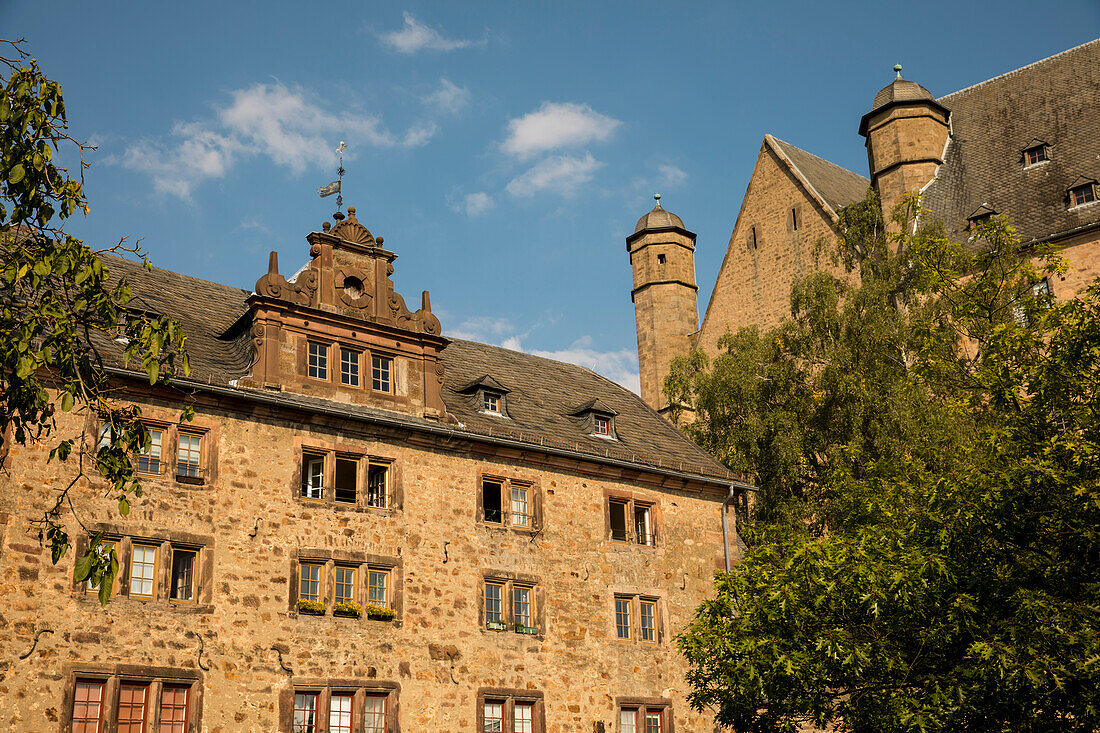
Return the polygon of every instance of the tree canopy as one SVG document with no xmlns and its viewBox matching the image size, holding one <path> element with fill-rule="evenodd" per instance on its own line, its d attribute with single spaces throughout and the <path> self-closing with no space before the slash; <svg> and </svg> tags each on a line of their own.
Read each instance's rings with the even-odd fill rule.
<svg viewBox="0 0 1100 733">
<path fill-rule="evenodd" d="M 83 186 L 84 154 L 91 148 L 69 135 L 65 105 L 60 85 L 46 77 L 20 41 L 0 40 L 7 53 L 0 53 L 0 354 L 0 448 L 5 455 L 13 444 L 50 443 L 50 459 L 77 464 L 71 483 L 57 488 L 54 499 L 35 523 L 41 540 L 49 545 L 55 565 L 71 547 L 64 517 L 68 514 L 81 521 L 70 490 L 91 475 L 103 479 L 94 484 L 116 499 L 120 513 L 128 514 L 131 497 L 143 494 L 130 456 L 149 447 L 150 434 L 140 420 L 140 408 L 121 399 L 104 354 L 104 345 L 123 344 L 121 360 L 142 366 L 151 384 L 166 382 L 172 375 L 188 372 L 185 337 L 177 323 L 164 316 L 128 309 L 132 290 L 124 278 L 113 278 L 102 257 L 105 252 L 126 253 L 145 259 L 140 248 L 121 239 L 115 246 L 93 249 L 63 230 L 66 219 L 90 211 Z M 100 601 L 106 604 L 118 566 L 113 549 L 96 535 L 76 564 L 76 579 L 98 585 Z M 91 430 L 58 431 L 57 413 L 75 412 Z M 56 163 L 55 154 L 71 156 L 78 173 Z M 97 440 L 88 440 L 100 424 L 108 426 Z M 190 419 L 189 408 L 180 419 Z"/>
<path fill-rule="evenodd" d="M 1065 267 L 1049 250 L 1021 248 L 1008 221 L 996 218 L 974 229 L 966 242 L 952 241 L 937 225 L 913 226 L 920 199 L 909 199 L 895 214 L 894 227 L 885 227 L 874 194 L 840 214 L 835 260 L 849 276 L 813 273 L 792 287 L 790 318 L 771 330 L 747 329 L 726 336 L 713 360 L 697 353 L 676 363 L 666 386 L 673 403 L 691 404 L 695 414 L 686 432 L 735 469 L 756 477 L 761 490 L 743 527 L 748 550 L 732 572 L 716 576 L 716 597 L 704 603 L 678 644 L 688 659 L 692 705 L 713 708 L 719 722 L 740 731 L 793 731 L 806 724 L 853 731 L 1092 731 L 1100 724 L 1100 507 L 1100 284 L 1073 300 L 1056 303 L 1042 284 Z"/>
</svg>

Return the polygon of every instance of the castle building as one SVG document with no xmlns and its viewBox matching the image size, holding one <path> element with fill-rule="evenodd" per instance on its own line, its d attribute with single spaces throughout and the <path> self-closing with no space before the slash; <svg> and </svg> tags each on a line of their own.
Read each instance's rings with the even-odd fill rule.
<svg viewBox="0 0 1100 733">
<path fill-rule="evenodd" d="M 693 277 L 660 274 L 652 269 L 639 270 L 640 243 L 695 241 L 678 217 L 657 207 L 639 221 L 637 230 L 627 239 L 633 270 L 642 397 L 657 410 L 668 409 L 661 390 L 672 358 L 696 348 L 713 357 L 723 334 L 747 326 L 772 327 L 790 313 L 789 298 L 792 281 L 816 268 L 842 272 L 814 259 L 813 245 L 820 239 L 834 240 L 833 226 L 841 209 L 863 197 L 870 185 L 878 191 L 887 220 L 895 205 L 910 192 L 923 191 L 923 204 L 950 236 L 965 240 L 974 225 L 993 215 L 1005 215 L 1017 229 L 1022 244 L 1051 243 L 1068 264 L 1068 272 L 1035 285 L 1048 289 L 1057 299 L 1073 298 L 1100 274 L 1100 43 L 1100 39 L 940 98 L 901 74 L 874 95 L 869 111 L 859 120 L 858 131 L 865 140 L 868 159 L 867 177 L 845 169 L 770 135 L 765 135 L 701 324 L 697 320 Z M 694 272 L 693 247 L 681 246 L 679 272 Z M 642 288 L 651 284 L 660 291 L 642 300 Z M 671 220 L 682 233 L 668 227 Z"/>
<path fill-rule="evenodd" d="M 734 477 L 632 393 L 587 369 L 478 343 L 447 338 L 425 291 L 419 309 L 411 311 L 391 283 L 396 255 L 358 221 L 353 207 L 347 217 L 308 235 L 309 263 L 295 275 L 284 276 L 274 252 L 253 293 L 110 257 L 109 270 L 130 280 L 135 311 L 176 317 L 187 331 L 191 373 L 164 386 L 150 386 L 144 372 L 115 358 L 110 368 L 125 400 L 140 406 L 152 439 L 149 451 L 133 458 L 145 491 L 124 518 L 103 483 L 92 477 L 78 483 L 64 520 L 76 549 L 54 566 L 32 527 L 75 473 L 74 460 L 48 462 L 48 441 L 6 454 L 0 507 L 0 729 L 15 731 L 185 733 L 247 731 L 310 733 L 487 732 L 710 733 L 714 723 L 686 703 L 685 665 L 674 644 L 724 562 L 723 509 L 738 489 Z M 74 560 L 100 532 L 121 563 L 111 601 L 101 609 L 95 588 L 73 581 Z M 639 237 L 635 249 L 665 253 L 668 278 L 692 289 L 688 263 L 693 236 L 667 213 L 664 227 L 674 246 Z M 62 413 L 57 434 L 83 434 L 85 462 L 106 428 L 91 414 Z M 185 404 L 194 407 L 194 421 L 178 421 Z M 99 346 L 118 358 L 122 346 L 111 342 Z M 656 286 L 638 294 L 662 302 Z"/>
</svg>

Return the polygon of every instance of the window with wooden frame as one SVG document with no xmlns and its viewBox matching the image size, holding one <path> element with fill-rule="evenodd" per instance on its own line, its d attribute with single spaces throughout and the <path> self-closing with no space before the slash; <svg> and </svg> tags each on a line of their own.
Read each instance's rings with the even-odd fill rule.
<svg viewBox="0 0 1100 733">
<path fill-rule="evenodd" d="M 392 609 L 391 590 L 391 577 L 392 573 L 390 568 L 374 567 L 368 567 L 368 603 L 383 608 Z"/>
<path fill-rule="evenodd" d="M 177 547 L 173 545 L 171 549 L 171 575 L 170 600 L 184 602 L 194 602 L 196 598 L 195 580 L 197 567 L 198 553 L 197 549 Z"/>
<path fill-rule="evenodd" d="M 543 694 L 539 691 L 526 689 L 483 688 L 478 691 L 476 729 L 476 733 L 545 733 Z"/>
<path fill-rule="evenodd" d="M 141 474 L 152 475 L 160 475 L 162 471 L 162 451 L 165 432 L 163 428 L 157 427 L 148 427 L 150 439 L 148 446 L 136 456 L 136 471 Z"/>
<path fill-rule="evenodd" d="M 360 684 L 352 680 L 307 680 L 296 681 L 295 689 L 287 691 L 286 696 L 281 698 L 282 717 L 289 725 L 289 733 L 386 733 L 396 729 L 395 707 L 399 686 L 390 682 L 366 681 Z"/>
<path fill-rule="evenodd" d="M 1026 149 L 1023 154 L 1025 166 L 1029 167 L 1049 160 L 1046 144 L 1039 144 Z"/>
<path fill-rule="evenodd" d="M 362 356 L 361 352 L 344 347 L 340 347 L 340 383 L 345 386 L 356 387 L 360 387 L 360 368 Z"/>
<path fill-rule="evenodd" d="M 390 463 L 372 459 L 368 461 L 367 494 L 367 506 L 374 508 L 390 508 L 390 494 L 389 490 L 390 476 Z"/>
<path fill-rule="evenodd" d="M 369 693 L 364 696 L 364 709 L 363 713 L 364 729 L 364 733 L 385 733 L 386 727 L 386 715 L 387 695 L 375 693 Z"/>
<path fill-rule="evenodd" d="M 610 436 L 611 432 L 611 418 L 603 415 L 595 415 L 593 419 L 593 434 L 600 436 Z"/>
<path fill-rule="evenodd" d="M 178 478 L 192 479 L 202 479 L 204 471 L 203 450 L 203 434 L 196 432 L 178 430 L 177 463 L 176 474 Z"/>
<path fill-rule="evenodd" d="M 72 724 L 71 729 L 73 733 L 100 733 L 104 715 L 104 699 L 106 688 L 106 682 L 101 680 L 77 679 L 74 690 L 73 705 L 71 720 Z"/>
<path fill-rule="evenodd" d="M 613 542 L 630 543 L 650 547 L 656 547 L 658 534 L 656 504 L 631 497 L 612 497 L 607 499 L 607 518 L 608 536 Z"/>
<path fill-rule="evenodd" d="M 188 670 L 159 671 L 152 675 L 120 673 L 120 665 L 106 664 L 80 665 L 97 671 L 78 671 L 69 680 L 65 693 L 72 706 L 66 706 L 61 722 L 62 730 L 74 733 L 144 733 L 152 728 L 159 717 L 158 733 L 186 733 L 193 717 L 201 724 L 201 691 L 195 699 L 194 687 L 201 683 L 201 673 Z"/>
<path fill-rule="evenodd" d="M 538 633 L 536 583 L 526 577 L 522 579 L 493 576 L 485 577 L 483 583 L 482 602 L 483 627 L 491 631 L 513 631 L 517 633 L 534 635 Z"/>
<path fill-rule="evenodd" d="M 156 572 L 159 548 L 155 546 L 134 543 L 131 547 L 129 570 L 129 596 L 133 598 L 153 598 L 156 590 Z"/>
<path fill-rule="evenodd" d="M 1096 199 L 1094 183 L 1090 182 L 1082 185 L 1076 186 L 1070 189 L 1068 195 L 1070 208 L 1071 208 L 1094 202 Z"/>
<path fill-rule="evenodd" d="M 325 453 L 303 451 L 301 497 L 306 499 L 317 500 L 323 500 L 324 496 L 325 466 Z"/>
<path fill-rule="evenodd" d="M 356 568 L 337 565 L 333 569 L 334 575 L 334 603 L 346 603 L 355 602 Z"/>
<path fill-rule="evenodd" d="M 480 488 L 480 521 L 488 524 L 511 528 L 523 531 L 530 531 L 538 529 L 537 504 L 538 499 L 532 482 L 506 478 L 482 476 Z"/>
<path fill-rule="evenodd" d="M 614 617 L 615 637 L 620 641 L 636 642 L 648 644 L 659 644 L 661 637 L 661 621 L 659 605 L 659 599 L 653 596 L 627 593 L 618 593 L 613 596 L 614 607 L 613 609 Z"/>
<path fill-rule="evenodd" d="M 118 540 L 102 540 L 96 548 L 96 553 L 102 560 L 106 561 L 109 557 L 110 552 L 114 551 L 117 559 L 119 558 L 118 553 Z M 86 587 L 89 592 L 97 593 L 99 589 L 99 585 L 90 578 L 86 582 Z"/>
<path fill-rule="evenodd" d="M 292 730 L 296 733 L 317 733 L 317 706 L 319 694 L 315 692 L 295 692 L 294 699 Z"/>
<path fill-rule="evenodd" d="M 352 733 L 352 713 L 354 698 L 354 693 L 340 692 L 333 692 L 330 697 L 329 702 L 328 733 Z"/>
<path fill-rule="evenodd" d="M 357 489 L 359 474 L 359 458 L 337 455 L 335 461 L 334 501 L 338 503 L 355 504 L 357 500 Z"/>
<path fill-rule="evenodd" d="M 501 408 L 502 396 L 500 393 L 488 390 L 482 390 L 482 411 L 487 413 L 498 414 L 502 412 Z"/>
<path fill-rule="evenodd" d="M 628 699 L 618 704 L 619 716 L 619 724 L 618 733 L 668 733 L 671 729 L 671 708 L 666 700 L 634 700 Z"/>
<path fill-rule="evenodd" d="M 392 377 L 392 370 L 393 360 L 388 357 L 372 354 L 371 363 L 372 391 L 388 394 L 392 394 L 393 390 Z"/>
<path fill-rule="evenodd" d="M 303 563 L 299 567 L 299 582 L 298 599 L 317 602 L 322 600 L 321 595 L 321 583 L 323 575 L 323 566 L 319 564 Z"/>
<path fill-rule="evenodd" d="M 307 347 L 307 377 L 315 379 L 328 381 L 328 361 L 329 347 L 328 345 L 310 341 Z"/>
</svg>

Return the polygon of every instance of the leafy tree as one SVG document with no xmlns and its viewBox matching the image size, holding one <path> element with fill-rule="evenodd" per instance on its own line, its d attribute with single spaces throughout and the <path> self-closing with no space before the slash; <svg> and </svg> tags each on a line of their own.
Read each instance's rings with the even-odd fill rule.
<svg viewBox="0 0 1100 733">
<path fill-rule="evenodd" d="M 766 332 L 750 329 L 726 336 L 713 362 L 696 353 L 676 365 L 667 386 L 673 402 L 690 402 L 696 414 L 687 431 L 735 469 L 757 476 L 761 491 L 744 530 L 750 547 L 733 572 L 716 577 L 716 598 L 703 604 L 679 643 L 688 660 L 692 704 L 715 709 L 718 721 L 739 731 L 793 731 L 806 724 L 853 731 L 1092 731 L 1100 725 L 1100 426 L 1100 283 L 1076 300 L 1055 304 L 1032 284 L 1064 266 L 1047 251 L 1021 250 L 1010 224 L 998 219 L 978 227 L 968 243 L 951 241 L 937 226 L 912 227 L 919 201 L 911 198 L 895 214 L 894 227 L 885 227 L 872 194 L 840 216 L 836 257 L 850 272 L 845 280 L 817 272 L 794 285 L 791 319 Z"/>
<path fill-rule="evenodd" d="M 130 497 L 143 494 L 129 455 L 149 448 L 150 434 L 139 420 L 140 409 L 116 398 L 117 389 L 108 372 L 106 351 L 123 342 L 121 360 L 140 363 L 153 384 L 166 382 L 172 375 L 189 371 L 180 325 L 164 316 L 152 316 L 126 309 L 132 293 L 125 279 L 112 277 L 101 256 L 106 252 L 134 254 L 147 263 L 141 249 L 122 240 L 114 246 L 96 251 L 62 230 L 64 222 L 77 212 L 89 212 L 83 185 L 84 155 L 90 148 L 69 135 L 61 86 L 47 78 L 18 41 L 0 40 L 12 52 L 0 56 L 0 161 L 0 449 L 5 455 L 13 444 L 51 442 L 50 459 L 76 463 L 75 475 L 35 523 L 43 541 L 49 545 L 55 565 L 71 547 L 61 515 L 67 508 L 81 521 L 70 490 L 91 475 L 105 479 L 108 494 L 116 498 L 120 514 L 128 514 Z M 119 565 L 112 549 L 97 535 L 76 565 L 76 579 L 98 583 L 100 603 L 106 603 Z M 89 444 L 86 430 L 73 434 L 58 431 L 57 412 L 82 414 L 85 423 L 110 425 L 100 441 Z M 78 167 L 77 177 L 54 160 L 58 153 L 73 155 Z M 189 408 L 180 419 L 191 419 Z"/>
</svg>

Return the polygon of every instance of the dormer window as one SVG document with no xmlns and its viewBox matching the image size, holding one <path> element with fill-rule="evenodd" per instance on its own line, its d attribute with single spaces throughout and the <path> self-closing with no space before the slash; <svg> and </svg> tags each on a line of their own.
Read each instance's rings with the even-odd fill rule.
<svg viewBox="0 0 1100 733">
<path fill-rule="evenodd" d="M 596 415 L 594 418 L 594 434 L 602 436 L 610 436 L 610 430 L 611 420 L 609 416 Z"/>
<path fill-rule="evenodd" d="M 485 389 L 482 393 L 482 408 L 484 412 L 500 414 L 501 410 L 501 394 L 491 391 Z"/>
<path fill-rule="evenodd" d="M 988 205 L 984 203 L 970 215 L 966 218 L 969 224 L 968 228 L 972 230 L 980 226 L 988 223 L 998 212 Z"/>
<path fill-rule="evenodd" d="M 498 382 L 491 376 L 487 374 L 461 387 L 458 392 L 469 396 L 478 411 L 484 414 L 503 417 L 508 417 L 507 397 L 509 390 Z"/>
<path fill-rule="evenodd" d="M 1023 151 L 1024 162 L 1026 167 L 1030 167 L 1049 160 L 1046 143 L 1041 143 L 1028 148 Z"/>
<path fill-rule="evenodd" d="M 614 418 L 617 413 L 598 399 L 594 399 L 579 406 L 569 413 L 579 420 L 583 431 L 589 435 L 607 439 L 616 440 Z"/>
<path fill-rule="evenodd" d="M 1075 186 L 1070 188 L 1068 196 L 1070 208 L 1081 206 L 1096 201 L 1095 186 L 1095 182 L 1089 182 L 1084 184 Z"/>
</svg>

